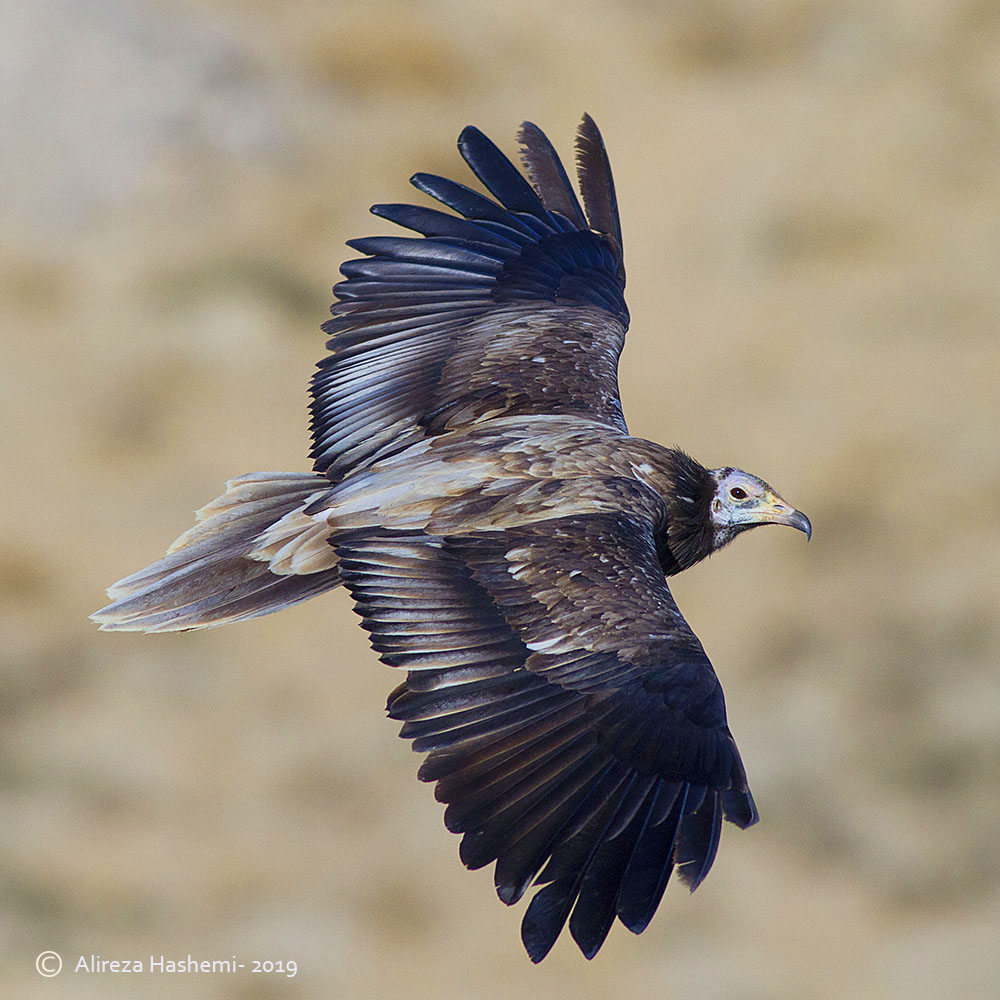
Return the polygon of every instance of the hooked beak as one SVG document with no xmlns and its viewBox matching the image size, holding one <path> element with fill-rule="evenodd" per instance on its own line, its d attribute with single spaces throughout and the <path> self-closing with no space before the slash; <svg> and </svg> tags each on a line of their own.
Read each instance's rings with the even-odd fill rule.
<svg viewBox="0 0 1000 1000">
<path fill-rule="evenodd" d="M 755 523 L 771 523 L 787 525 L 806 533 L 807 541 L 811 538 L 811 523 L 808 517 L 802 512 L 793 508 L 778 495 L 772 493 L 767 496 L 753 513 L 752 517 Z"/>
</svg>

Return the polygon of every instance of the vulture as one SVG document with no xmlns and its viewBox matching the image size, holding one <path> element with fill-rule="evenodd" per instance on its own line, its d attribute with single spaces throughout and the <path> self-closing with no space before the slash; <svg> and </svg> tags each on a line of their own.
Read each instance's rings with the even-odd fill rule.
<svg viewBox="0 0 1000 1000">
<path fill-rule="evenodd" d="M 457 147 L 486 193 L 444 177 L 416 172 L 411 184 L 442 205 L 377 204 L 370 211 L 413 234 L 354 239 L 324 332 L 330 337 L 311 384 L 312 472 L 259 472 L 233 478 L 159 560 L 108 588 L 111 603 L 92 616 L 103 629 L 157 632 L 202 628 L 268 614 L 343 584 L 380 660 L 406 673 L 387 701 L 387 712 L 423 759 L 418 778 L 435 784 L 447 829 L 461 835 L 460 858 L 469 869 L 495 864 L 495 890 L 506 905 L 534 890 L 522 920 L 522 940 L 532 962 L 543 960 L 565 925 L 587 959 L 597 954 L 616 918 L 637 935 L 653 918 L 672 872 L 692 891 L 705 879 L 717 854 L 723 819 L 745 829 L 759 818 L 727 720 L 723 692 L 708 656 L 672 598 L 668 580 L 759 524 L 785 524 L 811 535 L 811 522 L 761 479 L 735 467 L 707 468 L 683 452 L 628 435 L 619 396 L 617 366 L 628 324 L 621 228 L 612 174 L 601 134 L 586 115 L 575 139 L 579 197 L 550 141 L 530 122 L 519 129 L 521 171 L 475 126 L 462 130 Z"/>
</svg>

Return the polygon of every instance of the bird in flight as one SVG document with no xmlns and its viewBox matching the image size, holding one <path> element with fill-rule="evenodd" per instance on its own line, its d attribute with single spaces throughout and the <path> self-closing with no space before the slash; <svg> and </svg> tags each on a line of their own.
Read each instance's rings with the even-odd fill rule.
<svg viewBox="0 0 1000 1000">
<path fill-rule="evenodd" d="M 103 629 L 159 632 L 207 627 L 264 615 L 344 584 L 381 660 L 406 672 L 386 708 L 423 760 L 418 777 L 435 784 L 448 830 L 462 834 L 459 857 L 471 869 L 495 863 L 495 890 L 506 905 L 535 889 L 522 921 L 522 938 L 531 961 L 542 961 L 565 926 L 588 959 L 596 955 L 616 918 L 636 934 L 648 926 L 673 871 L 692 891 L 704 880 L 717 854 L 723 818 L 744 829 L 758 818 L 713 665 L 672 598 L 667 581 L 758 524 L 785 524 L 811 535 L 811 523 L 761 479 L 735 467 L 707 469 L 685 453 L 628 435 L 619 396 L 616 368 L 628 325 L 620 220 L 609 161 L 597 125 L 585 115 L 575 141 L 580 199 L 543 131 L 526 122 L 519 132 L 523 173 L 476 127 L 463 129 L 458 149 L 488 195 L 443 177 L 417 172 L 411 184 L 451 211 L 405 204 L 376 204 L 371 212 L 417 235 L 362 238 L 347 244 L 363 256 L 344 262 L 326 332 L 328 350 L 312 380 L 312 473 L 261 472 L 233 478 L 159 560 L 108 588 L 112 603 L 92 616 Z"/>
</svg>

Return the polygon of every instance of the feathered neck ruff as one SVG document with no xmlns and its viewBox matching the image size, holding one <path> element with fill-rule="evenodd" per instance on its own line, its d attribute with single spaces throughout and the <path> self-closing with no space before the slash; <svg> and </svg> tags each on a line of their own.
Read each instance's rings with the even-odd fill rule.
<svg viewBox="0 0 1000 1000">
<path fill-rule="evenodd" d="M 672 450 L 672 490 L 668 499 L 667 552 L 660 555 L 668 575 L 687 569 L 711 554 L 713 550 L 714 529 L 711 517 L 711 504 L 716 487 L 715 479 L 707 469 L 682 451 Z"/>
</svg>

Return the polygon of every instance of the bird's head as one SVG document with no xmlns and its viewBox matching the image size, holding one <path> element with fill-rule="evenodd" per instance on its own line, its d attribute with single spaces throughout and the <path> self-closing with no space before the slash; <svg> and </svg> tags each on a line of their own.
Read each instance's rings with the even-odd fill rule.
<svg viewBox="0 0 1000 1000">
<path fill-rule="evenodd" d="M 710 518 L 713 529 L 713 551 L 730 542 L 739 533 L 762 524 L 782 524 L 797 528 L 811 538 L 811 523 L 806 515 L 789 504 L 767 483 L 755 476 L 739 469 L 724 468 L 709 471 L 715 485 L 710 505 Z"/>
</svg>

